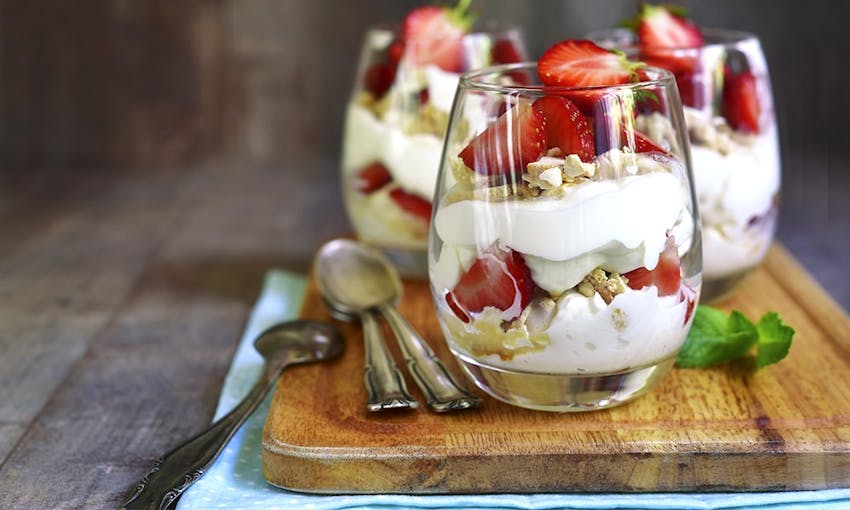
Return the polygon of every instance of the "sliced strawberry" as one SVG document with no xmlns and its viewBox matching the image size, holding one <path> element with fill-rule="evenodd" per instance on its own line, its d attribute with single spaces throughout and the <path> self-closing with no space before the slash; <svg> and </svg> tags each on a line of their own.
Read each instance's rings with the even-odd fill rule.
<svg viewBox="0 0 850 510">
<path fill-rule="evenodd" d="M 703 37 L 698 27 L 690 20 L 683 16 L 671 12 L 667 7 L 644 4 L 638 16 L 637 33 L 639 44 L 644 47 L 653 48 L 696 48 L 703 45 Z"/>
<path fill-rule="evenodd" d="M 394 200 L 398 206 L 407 212 L 430 223 L 432 209 L 432 204 L 427 200 L 417 195 L 406 192 L 400 188 L 395 188 L 389 192 L 390 198 Z"/>
<path fill-rule="evenodd" d="M 405 51 L 405 45 L 403 40 L 399 39 L 395 39 L 390 45 L 387 51 L 388 58 L 390 63 L 393 64 L 398 65 L 400 61 L 404 55 Z"/>
<path fill-rule="evenodd" d="M 576 153 L 582 161 L 589 162 L 595 158 L 594 137 L 586 118 L 574 103 L 567 98 L 554 96 L 545 96 L 535 101 L 532 106 L 541 112 L 545 120 L 545 133 L 547 149 L 558 147 L 567 155 Z"/>
<path fill-rule="evenodd" d="M 665 153 L 667 152 L 657 145 L 646 135 L 636 130 L 633 131 L 634 139 L 634 143 L 632 147 L 635 153 L 658 152 Z M 628 135 L 624 130 L 623 139 L 628 140 Z"/>
<path fill-rule="evenodd" d="M 393 179 L 385 166 L 379 162 L 374 162 L 360 170 L 356 177 L 355 185 L 358 191 L 364 194 L 369 194 L 383 187 Z"/>
<path fill-rule="evenodd" d="M 522 62 L 524 60 L 522 54 L 511 39 L 500 39 L 495 42 L 491 50 L 491 60 L 493 64 L 506 64 Z"/>
<path fill-rule="evenodd" d="M 377 98 L 382 97 L 391 87 L 395 78 L 396 68 L 390 64 L 375 64 L 367 69 L 363 78 L 363 88 Z"/>
<path fill-rule="evenodd" d="M 635 290 L 639 290 L 647 286 L 654 285 L 658 288 L 658 296 L 674 295 L 680 291 L 682 280 L 680 260 L 674 238 L 670 236 L 667 240 L 664 251 L 660 254 L 658 263 L 652 271 L 644 267 L 623 274 L 628 280 L 628 286 Z"/>
<path fill-rule="evenodd" d="M 516 318 L 532 299 L 535 287 L 530 270 L 520 254 L 512 251 L 506 251 L 493 247 L 479 256 L 462 276 L 452 291 L 446 295 L 447 303 L 461 320 L 468 322 L 470 313 L 477 313 L 489 306 L 505 311 L 517 305 L 514 315 L 502 318 L 509 320 Z"/>
<path fill-rule="evenodd" d="M 567 40 L 558 43 L 549 48 L 539 60 L 537 69 L 540 80 L 543 84 L 551 86 L 565 86 L 576 87 L 614 85 L 627 83 L 633 80 L 637 64 L 628 63 L 624 55 L 603 48 L 590 41 L 584 40 Z"/>
<path fill-rule="evenodd" d="M 682 283 L 680 293 L 680 299 L 686 303 L 686 311 L 684 320 L 684 324 L 687 324 L 691 317 L 695 308 L 697 299 L 696 292 L 683 282 Z"/>
<path fill-rule="evenodd" d="M 722 108 L 722 113 L 732 128 L 743 132 L 754 133 L 759 133 L 759 120 L 761 108 L 759 100 L 756 76 L 751 72 L 744 72 L 736 74 L 727 71 L 725 75 L 725 81 L 723 89 Z"/>
<path fill-rule="evenodd" d="M 461 1 L 455 9 L 435 6 L 423 6 L 415 9 L 406 16 L 402 25 L 402 31 L 405 47 L 405 54 L 413 65 L 423 66 L 433 64 L 447 71 L 459 72 L 463 65 L 463 36 L 469 32 L 471 25 L 466 12 L 470 1 Z"/>
<path fill-rule="evenodd" d="M 483 175 L 499 176 L 512 174 L 520 176 L 528 163 L 535 161 L 543 155 L 547 145 L 545 135 L 545 119 L 540 111 L 534 108 L 526 101 L 522 101 L 508 110 L 469 143 L 459 154 L 466 166 Z"/>
</svg>

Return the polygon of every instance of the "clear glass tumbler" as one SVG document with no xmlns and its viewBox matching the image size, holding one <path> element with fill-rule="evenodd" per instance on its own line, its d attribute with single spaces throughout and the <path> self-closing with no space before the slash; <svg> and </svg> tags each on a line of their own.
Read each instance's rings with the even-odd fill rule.
<svg viewBox="0 0 850 510">
<path fill-rule="evenodd" d="M 464 35 L 458 58 L 444 59 L 441 65 L 430 63 L 422 64 L 416 59 L 428 42 L 420 40 L 418 49 L 404 43 L 396 26 L 370 29 L 366 35 L 352 96 L 347 109 L 342 148 L 342 189 L 348 215 L 358 239 L 384 251 L 404 276 L 427 278 L 427 238 L 437 174 L 452 102 L 460 73 L 488 65 L 522 61 L 527 53 L 518 29 L 490 27 Z"/>
<path fill-rule="evenodd" d="M 750 33 L 709 28 L 701 30 L 705 44 L 697 48 L 639 48 L 634 33 L 624 29 L 610 29 L 592 33 L 588 36 L 604 46 L 621 48 L 632 57 L 673 72 L 679 89 L 689 134 L 696 188 L 702 221 L 703 241 L 703 300 L 715 301 L 731 295 L 737 286 L 764 258 L 775 234 L 780 192 L 781 171 L 778 136 L 767 64 L 758 39 Z"/>
<path fill-rule="evenodd" d="M 521 407 L 555 411 L 583 411 L 615 406 L 644 393 L 670 369 L 686 336 L 701 283 L 701 241 L 690 168 L 687 137 L 673 75 L 658 68 L 643 68 L 640 81 L 624 85 L 588 88 L 549 88 L 529 82 L 535 74 L 534 63 L 491 67 L 465 74 L 460 81 L 440 168 L 429 247 L 430 284 L 442 330 L 461 367 L 477 386 L 496 398 Z M 528 85 L 506 85 L 511 75 L 527 76 Z M 638 129 L 646 124 L 650 116 L 652 131 Z M 575 133 L 586 133 L 577 144 Z"/>
</svg>

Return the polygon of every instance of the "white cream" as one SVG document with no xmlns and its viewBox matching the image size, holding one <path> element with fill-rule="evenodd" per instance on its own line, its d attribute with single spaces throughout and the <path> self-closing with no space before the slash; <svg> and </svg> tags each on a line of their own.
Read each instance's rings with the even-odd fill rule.
<svg viewBox="0 0 850 510">
<path fill-rule="evenodd" d="M 556 312 L 547 329 L 533 334 L 534 341 L 548 344 L 540 348 L 527 348 L 532 342 L 514 342 L 519 348 L 516 355 L 507 361 L 496 354 L 483 355 L 471 352 L 467 354 L 488 365 L 513 370 L 542 373 L 577 374 L 603 374 L 651 365 L 675 355 L 686 336 L 685 317 L 688 304 L 677 295 L 658 297 L 656 287 L 650 286 L 638 291 L 628 291 L 615 297 L 609 306 L 598 295 L 588 298 L 572 290 L 558 300 Z M 466 351 L 465 332 L 476 335 L 481 327 L 486 331 L 490 329 L 488 324 L 462 323 L 447 306 L 442 305 L 438 310 L 446 337 L 454 340 L 455 347 Z"/>
<path fill-rule="evenodd" d="M 666 242 L 668 232 L 688 214 L 685 202 L 687 195 L 676 177 L 666 171 L 647 174 L 625 177 L 620 180 L 590 181 L 570 187 L 563 197 L 491 202 L 479 200 L 465 200 L 450 204 L 438 210 L 434 220 L 437 236 L 449 246 L 460 246 L 472 251 L 483 251 L 497 241 L 503 246 L 523 254 L 537 284 L 555 296 L 578 284 L 595 266 L 622 273 L 640 267 L 654 268 Z M 460 273 L 451 263 L 437 260 L 431 276 L 438 288 L 454 288 Z M 689 246 L 690 238 L 676 241 Z M 683 230 L 683 236 L 690 236 L 690 230 Z"/>
<path fill-rule="evenodd" d="M 780 162 L 775 127 L 753 138 L 751 145 L 733 144 L 727 155 L 706 146 L 692 144 L 691 149 L 695 183 L 702 219 L 704 251 L 703 265 L 704 277 L 711 278 L 723 277 L 752 267 L 758 264 L 763 257 L 771 241 L 772 232 L 768 230 L 754 230 L 747 228 L 751 218 L 763 216 L 770 211 L 780 187 Z"/>
<path fill-rule="evenodd" d="M 396 183 L 408 192 L 416 194 L 429 201 L 432 201 L 442 150 L 442 139 L 430 134 L 407 135 L 396 125 L 382 122 L 360 105 L 353 104 L 349 106 L 343 145 L 343 168 L 345 173 L 353 173 L 376 161 L 381 162 L 387 169 Z"/>
</svg>

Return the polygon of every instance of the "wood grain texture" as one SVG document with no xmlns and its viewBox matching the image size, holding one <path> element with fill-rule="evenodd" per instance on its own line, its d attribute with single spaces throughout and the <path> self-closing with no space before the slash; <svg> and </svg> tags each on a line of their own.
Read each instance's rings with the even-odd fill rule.
<svg viewBox="0 0 850 510">
<path fill-rule="evenodd" d="M 850 328 L 850 321 L 782 247 L 774 246 L 765 263 L 722 308 L 737 308 L 753 318 L 774 309 L 797 331 L 791 355 L 778 365 L 754 373 L 742 362 L 705 370 L 675 369 L 655 390 L 627 405 L 603 411 L 569 414 L 530 411 L 487 399 L 482 410 L 440 415 L 424 410 L 394 414 L 366 412 L 362 373 L 362 338 L 357 325 L 341 324 L 347 339 L 347 354 L 335 363 L 285 372 L 277 389 L 265 427 L 263 460 L 267 480 L 282 487 L 311 492 L 462 493 L 466 492 L 791 490 L 850 486 Z M 407 282 L 400 310 L 444 358 L 448 357 L 426 283 Z M 310 288 L 302 310 L 302 317 L 329 319 L 314 286 Z"/>
</svg>

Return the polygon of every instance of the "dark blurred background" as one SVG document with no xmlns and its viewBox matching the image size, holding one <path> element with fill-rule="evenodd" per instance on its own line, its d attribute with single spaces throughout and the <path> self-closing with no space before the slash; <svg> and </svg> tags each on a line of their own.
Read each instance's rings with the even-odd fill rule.
<svg viewBox="0 0 850 510">
<path fill-rule="evenodd" d="M 379 21 L 396 21 L 419 2 L 395 0 L 192 0 L 170 1 L 108 0 L 5 0 L 0 7 L 0 206 L 26 201 L 31 179 L 98 179 L 119 174 L 201 174 L 211 168 L 234 173 L 253 171 L 281 172 L 282 196 L 302 188 L 296 199 L 281 201 L 279 221 L 289 226 L 279 231 L 294 267 L 304 270 L 319 242 L 348 230 L 341 202 L 337 174 L 343 112 L 350 91 L 364 28 Z M 846 309 L 850 307 L 850 270 L 847 266 L 850 231 L 850 145 L 845 142 L 850 104 L 848 53 L 850 49 L 850 16 L 843 0 L 682 1 L 699 25 L 749 30 L 760 37 L 771 71 L 782 145 L 784 181 L 779 237 Z M 515 23 L 524 29 L 532 56 L 537 57 L 550 43 L 614 24 L 636 12 L 637 0 L 475 0 L 474 6 L 486 16 Z"/>
</svg>

